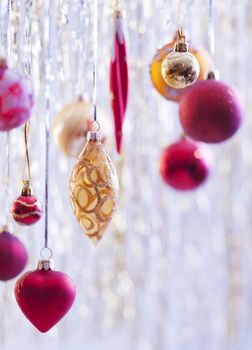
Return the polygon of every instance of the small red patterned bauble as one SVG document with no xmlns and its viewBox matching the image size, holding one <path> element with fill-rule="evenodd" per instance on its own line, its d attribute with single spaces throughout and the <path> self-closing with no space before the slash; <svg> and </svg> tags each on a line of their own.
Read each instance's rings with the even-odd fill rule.
<svg viewBox="0 0 252 350">
<path fill-rule="evenodd" d="M 13 219 L 19 224 L 22 225 L 27 226 L 35 224 L 41 217 L 42 215 L 42 206 L 40 202 L 36 197 L 31 194 L 31 189 L 29 186 L 28 188 L 24 187 L 21 196 L 17 197 L 13 202 L 11 206 L 11 211 Z"/>
<path fill-rule="evenodd" d="M 160 173 L 164 181 L 169 185 L 175 189 L 184 191 L 185 190 L 191 190 L 195 189 L 203 183 L 207 178 L 212 167 L 213 161 L 212 154 L 206 145 L 190 141 L 186 139 L 182 139 L 177 142 L 167 147 L 162 153 L 160 163 Z"/>
<path fill-rule="evenodd" d="M 15 294 L 16 300 L 20 308 L 26 317 L 40 332 L 44 333 L 51 329 L 55 324 L 59 322 L 70 309 L 75 299 L 76 293 L 76 288 L 71 278 L 64 273 L 52 270 L 52 260 L 40 260 L 36 270 L 24 273 L 18 280 L 15 286 Z"/>
<path fill-rule="evenodd" d="M 9 280 L 15 277 L 22 272 L 27 262 L 28 256 L 24 245 L 19 239 L 9 232 L 8 232 L 6 227 L 0 234 L 0 280 L 5 281 Z"/>
<path fill-rule="evenodd" d="M 218 143 L 226 140 L 236 133 L 240 126 L 243 118 L 242 107 L 234 89 L 227 85 L 219 81 L 213 79 L 209 79 L 204 81 L 199 81 L 184 94 L 180 102 L 179 111 L 180 120 L 183 128 L 186 135 L 196 140 L 211 143 Z"/>
<path fill-rule="evenodd" d="M 31 91 L 28 85 L 25 80 L 17 71 L 13 69 L 9 69 L 5 60 L 0 58 L 0 131 L 8 131 L 21 125 L 25 123 L 29 119 L 33 103 L 33 99 Z"/>
</svg>

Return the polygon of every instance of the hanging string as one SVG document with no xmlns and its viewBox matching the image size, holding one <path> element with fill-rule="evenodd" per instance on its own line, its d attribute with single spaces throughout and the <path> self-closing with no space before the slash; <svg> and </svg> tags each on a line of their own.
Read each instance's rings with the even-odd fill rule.
<svg viewBox="0 0 252 350">
<path fill-rule="evenodd" d="M 93 74 L 93 121 L 96 122 L 97 120 L 97 110 L 96 106 L 97 100 L 97 71 L 98 51 L 98 4 L 97 0 L 94 0 L 94 22 L 93 26 L 94 46 L 94 55 Z"/>
<path fill-rule="evenodd" d="M 214 13 L 213 6 L 214 8 L 213 0 L 209 0 L 209 21 L 208 30 L 209 46 L 209 50 L 213 61 L 214 63 L 215 53 L 215 39 L 214 22 Z"/>
<path fill-rule="evenodd" d="M 9 27 L 9 21 L 11 9 L 11 0 L 8 0 L 7 5 L 7 7 L 5 15 L 1 18 L 2 22 L 1 29 L 1 48 L 0 53 L 1 57 L 6 57 L 4 58 L 10 57 L 10 51 L 9 38 L 10 34 Z"/>
<path fill-rule="evenodd" d="M 182 25 L 183 9 L 183 2 L 182 0 L 178 0 L 178 40 L 184 37 L 183 32 Z"/>
<path fill-rule="evenodd" d="M 47 111 L 45 119 L 45 138 L 46 142 L 45 147 L 45 202 L 45 223 L 44 242 L 44 248 L 48 248 L 48 195 L 49 191 L 48 193 L 49 167 L 49 136 L 50 138 L 49 129 L 50 124 L 49 121 L 49 111 L 50 107 L 49 103 L 49 99 L 47 99 Z"/>
<path fill-rule="evenodd" d="M 6 224 L 8 227 L 9 219 L 9 212 L 10 214 L 9 205 L 9 192 L 10 166 L 10 133 L 9 130 L 6 134 L 5 150 L 6 164 L 5 178 L 4 185 L 4 200 L 6 201 L 5 212 L 5 216 Z"/>
<path fill-rule="evenodd" d="M 8 226 L 10 214 L 9 205 L 9 195 L 10 185 L 9 187 L 10 181 L 10 134 L 9 130 L 6 134 L 5 149 L 5 161 L 6 159 L 5 167 L 5 172 L 4 187 L 3 194 L 4 192 L 4 197 L 3 197 L 6 204 L 5 207 L 5 217 L 6 225 Z M 4 30 L 2 33 L 2 52 L 3 56 L 7 58 L 10 57 L 9 52 L 10 48 L 9 41 L 10 43 L 9 36 L 10 22 L 11 2 L 12 1 L 8 0 L 7 5 L 7 10 L 5 16 L 4 15 L 3 25 L 2 29 Z"/>
<path fill-rule="evenodd" d="M 78 37 L 80 40 L 80 44 L 78 52 L 78 63 L 79 65 L 78 70 L 78 74 L 76 86 L 76 91 L 79 99 L 83 100 L 83 96 L 85 91 L 86 91 L 86 79 L 84 79 L 85 74 L 84 71 L 85 64 L 84 63 L 86 60 L 87 44 L 85 38 L 88 23 L 85 20 L 87 16 L 87 6 L 86 2 L 82 1 L 80 1 L 78 11 L 79 9 L 79 24 L 77 34 L 78 32 Z"/>
<path fill-rule="evenodd" d="M 40 254 L 42 258 L 50 259 L 52 256 L 52 250 L 49 248 L 48 243 L 48 212 L 49 190 L 49 157 L 50 135 L 50 120 L 49 116 L 50 106 L 50 102 L 49 97 L 47 97 L 46 100 L 46 106 L 45 127 L 45 177 L 44 198 L 44 215 L 45 219 L 44 224 L 44 245 L 42 249 L 41 250 Z M 49 256 L 45 257 L 44 255 L 47 250 L 49 252 Z M 48 96 L 49 93 L 49 88 L 47 85 L 47 90 L 46 95 Z"/>
<path fill-rule="evenodd" d="M 45 224 L 44 231 L 44 245 L 41 251 L 42 258 L 44 258 L 43 254 L 46 250 L 49 252 L 49 256 L 45 258 L 50 259 L 52 256 L 52 251 L 48 245 L 48 213 L 49 191 L 49 161 L 50 139 L 50 82 L 50 71 L 51 67 L 52 49 L 51 44 L 52 46 L 52 22 L 51 22 L 53 14 L 52 7 L 52 3 L 50 3 L 48 8 L 49 28 L 48 46 L 48 50 L 47 54 L 48 60 L 46 68 L 46 89 L 45 93 L 46 99 L 46 104 L 45 127 L 45 176 L 44 199 L 44 211 L 45 221 L 44 226 Z"/>
<path fill-rule="evenodd" d="M 25 60 L 23 65 L 24 75 L 28 83 L 30 84 L 32 83 L 31 78 L 31 72 L 32 52 L 31 29 L 31 23 L 32 3 L 26 2 L 21 9 L 21 14 L 25 20 L 25 25 L 24 29 L 25 33 L 24 41 L 25 39 L 24 52 L 24 56 Z M 29 145 L 30 124 L 30 120 L 25 124 L 24 129 L 25 154 L 23 169 L 23 184 L 25 187 L 29 187 L 31 183 L 31 168 L 30 164 Z M 25 177 L 26 173 L 26 164 L 27 165 L 27 169 L 28 181 Z"/>
<path fill-rule="evenodd" d="M 115 11 L 120 11 L 121 6 L 120 5 L 120 0 L 115 0 L 114 7 L 114 11 L 117 12 Z"/>
<path fill-rule="evenodd" d="M 27 183 L 30 184 L 31 180 L 31 175 L 30 162 L 29 149 L 28 140 L 29 138 L 30 122 L 27 122 L 24 127 L 24 132 L 25 150 L 25 157 L 23 171 L 23 183 L 29 182 Z M 27 163 L 28 180 L 25 179 L 25 167 Z"/>
</svg>

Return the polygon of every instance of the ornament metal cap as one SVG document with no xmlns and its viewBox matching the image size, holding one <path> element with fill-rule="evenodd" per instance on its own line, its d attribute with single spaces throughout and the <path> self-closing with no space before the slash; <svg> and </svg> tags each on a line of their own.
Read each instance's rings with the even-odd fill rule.
<svg viewBox="0 0 252 350">
<path fill-rule="evenodd" d="M 218 80 L 220 79 L 220 75 L 218 70 L 211 70 L 213 71 L 209 71 L 207 78 L 207 80 L 212 80 L 210 79 Z"/>
<path fill-rule="evenodd" d="M 38 261 L 37 268 L 39 270 L 43 270 L 43 269 L 47 271 L 50 270 L 54 270 L 54 263 L 53 259 L 41 259 Z"/>
<path fill-rule="evenodd" d="M 28 180 L 24 180 L 23 183 L 23 187 L 21 193 L 22 196 L 31 196 L 32 194 L 32 187 L 30 185 L 30 181 Z"/>
<path fill-rule="evenodd" d="M 13 230 L 13 225 L 10 223 L 5 223 L 1 225 L 0 228 L 0 234 L 3 233 L 7 232 L 11 232 L 12 234 Z"/>
<path fill-rule="evenodd" d="M 174 51 L 177 52 L 188 52 L 188 44 L 184 42 L 176 42 L 174 46 Z"/>
<path fill-rule="evenodd" d="M 215 74 L 215 72 L 213 71 L 211 71 L 208 73 L 207 80 L 211 80 L 211 79 L 215 80 L 216 79 Z"/>
<path fill-rule="evenodd" d="M 90 141 L 99 141 L 100 143 L 101 139 L 101 133 L 100 131 L 96 131 L 90 130 L 92 131 L 88 131 L 87 136 L 87 140 Z"/>
<path fill-rule="evenodd" d="M 122 14 L 120 10 L 119 9 L 115 9 L 117 10 L 114 10 L 113 15 L 113 17 L 117 18 L 121 18 L 122 16 Z"/>
<path fill-rule="evenodd" d="M 7 224 L 3 224 L 0 228 L 0 233 L 8 232 L 9 230 L 9 228 Z"/>
<path fill-rule="evenodd" d="M 7 68 L 8 66 L 6 58 L 2 57 L 0 57 L 0 68 Z"/>
</svg>

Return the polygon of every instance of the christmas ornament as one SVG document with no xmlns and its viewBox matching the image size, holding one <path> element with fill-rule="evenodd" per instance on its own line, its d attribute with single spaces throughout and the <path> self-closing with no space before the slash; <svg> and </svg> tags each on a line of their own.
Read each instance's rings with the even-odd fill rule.
<svg viewBox="0 0 252 350">
<path fill-rule="evenodd" d="M 103 147 L 100 141 L 101 136 L 99 131 L 90 131 L 87 136 L 88 140 L 76 164 L 73 169 L 70 181 L 70 198 L 74 213 L 82 229 L 95 245 L 101 239 L 112 217 L 118 197 L 118 179 L 114 168 L 109 157 Z"/>
<path fill-rule="evenodd" d="M 7 131 L 17 127 L 25 123 L 29 119 L 33 102 L 32 94 L 31 91 L 23 77 L 19 73 L 13 69 L 9 69 L 5 59 L 0 59 L 0 131 Z"/>
<path fill-rule="evenodd" d="M 115 132 L 116 148 L 118 153 L 120 153 L 121 149 L 123 134 L 123 125 L 127 103 L 128 89 L 128 70 L 125 41 L 122 22 L 122 15 L 120 10 L 116 9 L 113 14 L 114 18 L 114 37 L 113 50 L 110 67 L 110 88 L 112 101 L 111 102 L 114 119 Z"/>
<path fill-rule="evenodd" d="M 32 195 L 32 189 L 30 186 L 29 181 L 24 181 L 24 186 L 21 193 L 21 196 L 17 197 L 13 202 L 11 206 L 11 211 L 13 219 L 19 224 L 22 225 L 30 225 L 34 224 L 41 218 L 42 214 L 42 206 L 40 202 L 36 197 Z"/>
<path fill-rule="evenodd" d="M 28 141 L 29 131 L 29 123 L 26 123 L 24 129 L 25 151 L 25 155 L 24 172 L 25 174 L 25 166 L 27 163 L 28 180 L 24 180 L 24 173 L 23 176 L 23 188 L 20 196 L 15 199 L 12 203 L 11 208 L 11 213 L 13 218 L 18 224 L 23 225 L 30 225 L 34 224 L 41 218 L 42 214 L 42 206 L 40 202 L 36 197 L 32 195 L 32 188 L 30 184 L 31 182 L 31 175 L 30 162 Z"/>
<path fill-rule="evenodd" d="M 172 52 L 175 44 L 176 43 L 177 33 L 176 33 L 172 41 L 161 48 L 154 57 L 152 62 L 150 66 L 150 76 L 154 87 L 161 95 L 170 100 L 177 102 L 179 101 L 181 97 L 187 89 L 191 89 L 189 87 L 182 89 L 175 89 L 166 84 L 162 76 L 161 71 L 161 66 L 164 59 L 168 54 Z M 211 60 L 209 55 L 207 51 L 203 48 L 194 48 L 191 44 L 189 47 L 189 52 L 196 58 L 199 63 L 200 69 L 198 80 L 206 79 L 211 65 Z"/>
<path fill-rule="evenodd" d="M 77 158 L 84 145 L 85 145 L 86 137 L 89 128 L 89 124 L 91 120 L 92 112 L 92 103 L 85 101 L 81 96 L 76 102 L 69 104 L 62 109 L 55 117 L 52 123 L 52 135 L 55 142 L 58 147 L 65 155 Z M 108 123 L 105 123 L 105 120 L 109 120 L 105 114 L 105 112 L 98 108 L 98 111 L 100 120 L 104 121 L 105 127 L 104 129 L 102 142 L 104 143 L 106 141 L 107 137 L 110 132 Z"/>
<path fill-rule="evenodd" d="M 195 189 L 203 183 L 207 178 L 212 167 L 213 161 L 212 156 L 206 145 L 189 141 L 188 139 L 182 138 L 182 139 L 166 148 L 161 155 L 160 164 L 160 173 L 163 179 L 167 184 L 175 189 L 184 191 L 185 190 L 191 190 Z"/>
<path fill-rule="evenodd" d="M 242 108 L 241 103 L 234 89 L 222 82 L 211 79 L 198 82 L 189 90 L 185 93 L 180 102 L 179 111 L 180 120 L 183 128 L 186 134 L 196 140 L 203 141 L 209 143 L 216 143 L 224 141 L 231 137 L 240 127 L 243 117 Z M 209 78 L 214 77 L 211 74 Z"/>
<path fill-rule="evenodd" d="M 161 73 L 163 78 L 166 83 L 173 88 L 178 89 L 184 88 L 189 86 L 195 83 L 198 78 L 200 70 L 199 64 L 197 60 L 188 50 L 188 44 L 186 43 L 185 36 L 178 32 L 178 38 L 176 44 L 175 42 L 174 51 L 168 54 L 164 59 L 161 66 Z"/>
<path fill-rule="evenodd" d="M 16 300 L 21 310 L 29 321 L 41 332 L 44 333 L 51 329 L 54 325 L 60 321 L 70 309 L 75 299 L 76 293 L 76 288 L 73 282 L 69 276 L 62 272 L 53 270 L 53 265 L 52 260 L 44 260 L 39 261 L 37 269 L 33 271 L 28 271 L 21 276 L 16 283 L 15 288 L 15 294 Z"/>
<path fill-rule="evenodd" d="M 44 246 L 41 251 L 42 260 L 39 261 L 37 270 L 27 272 L 20 277 L 15 286 L 15 297 L 20 308 L 29 321 L 41 332 L 46 332 L 54 326 L 70 309 L 74 301 L 76 293 L 76 289 L 71 279 L 64 273 L 57 271 L 53 271 L 53 264 L 51 260 L 52 252 L 48 245 L 48 210 L 49 184 L 48 180 L 49 176 L 49 151 L 50 129 L 49 119 L 50 101 L 47 97 L 46 103 L 47 107 L 47 112 L 45 116 L 45 197 L 45 219 Z M 28 165 L 29 179 L 30 181 L 30 170 L 29 163 L 28 148 L 26 147 L 26 157 Z M 50 88 L 47 84 L 47 96 L 50 96 Z M 43 255 L 49 251 L 49 255 L 47 258 Z M 26 139 L 26 145 L 27 147 L 27 137 Z"/>
<path fill-rule="evenodd" d="M 87 135 L 87 142 L 76 163 L 73 169 L 70 180 L 70 198 L 74 213 L 82 229 L 95 245 L 101 239 L 112 217 L 118 197 L 118 179 L 114 168 L 109 157 L 103 147 L 101 142 L 100 125 L 97 121 L 96 97 L 97 93 L 97 58 L 98 28 L 97 29 L 98 18 L 97 13 L 98 5 L 96 0 L 94 2 L 94 54 L 93 77 L 93 121 L 91 127 L 97 126 L 99 129 L 89 131 Z"/>
<path fill-rule="evenodd" d="M 24 245 L 19 239 L 9 232 L 7 227 L 3 227 L 0 233 L 0 280 L 5 281 L 9 280 L 15 277 L 20 273 L 21 273 L 25 266 L 27 262 L 27 253 Z"/>
</svg>

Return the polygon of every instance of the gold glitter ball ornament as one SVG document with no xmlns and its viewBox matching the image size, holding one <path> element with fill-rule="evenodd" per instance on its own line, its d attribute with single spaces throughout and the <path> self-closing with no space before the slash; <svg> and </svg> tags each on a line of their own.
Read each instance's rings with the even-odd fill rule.
<svg viewBox="0 0 252 350">
<path fill-rule="evenodd" d="M 87 137 L 87 142 L 77 161 L 76 165 L 74 166 L 70 180 L 70 198 L 74 213 L 82 229 L 85 233 L 92 241 L 96 245 L 102 237 L 112 218 L 113 214 L 118 198 L 119 188 L 117 175 L 113 165 L 101 142 L 100 131 L 89 131 Z"/>
<path fill-rule="evenodd" d="M 189 86 L 196 82 L 198 78 L 200 71 L 200 67 L 198 62 L 196 58 L 192 54 L 188 52 L 188 45 L 185 43 L 181 43 L 179 42 L 175 44 L 174 51 L 166 56 L 162 63 L 161 69 L 161 73 L 163 78 L 166 83 L 173 88 L 177 89 L 181 89 Z"/>
<path fill-rule="evenodd" d="M 176 32 L 172 40 L 158 50 L 152 60 L 150 67 L 150 76 L 153 86 L 157 91 L 161 95 L 167 99 L 175 102 L 179 102 L 182 96 L 190 87 L 183 89 L 175 89 L 166 84 L 162 76 L 161 71 L 161 66 L 163 61 L 168 54 L 174 51 L 174 44 L 177 42 L 178 32 Z M 195 56 L 200 66 L 200 73 L 198 79 L 199 80 L 207 79 L 207 75 L 210 70 L 212 66 L 212 61 L 210 56 L 208 52 L 202 47 L 194 47 L 190 42 L 188 51 Z"/>
</svg>

